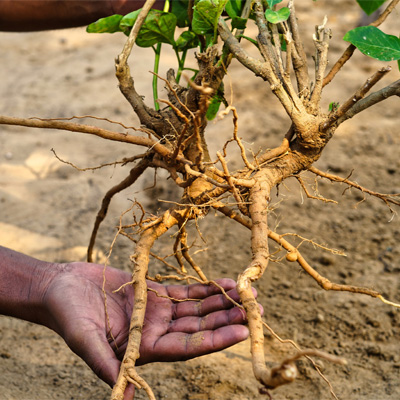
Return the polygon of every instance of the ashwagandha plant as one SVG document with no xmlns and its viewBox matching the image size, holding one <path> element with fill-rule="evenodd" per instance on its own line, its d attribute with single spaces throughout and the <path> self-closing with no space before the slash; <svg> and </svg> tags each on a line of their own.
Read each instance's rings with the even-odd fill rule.
<svg viewBox="0 0 400 400">
<path fill-rule="evenodd" d="M 400 60 L 400 38 L 381 32 L 378 27 L 394 10 L 399 0 L 390 1 L 376 20 L 368 26 L 354 28 L 343 39 L 351 43 L 336 63 L 328 71 L 327 58 L 331 33 L 326 19 L 316 28 L 313 38 L 315 48 L 313 71 L 309 71 L 309 62 L 303 46 L 298 27 L 294 0 L 184 0 L 166 1 L 164 11 L 151 9 L 155 1 L 148 0 L 142 9 L 124 16 L 116 15 L 99 20 L 88 27 L 88 32 L 124 32 L 128 37 L 124 47 L 115 64 L 120 89 L 140 120 L 141 126 L 132 135 L 60 120 L 28 119 L 0 116 L 0 124 L 68 130 L 96 135 L 108 140 L 119 141 L 147 148 L 145 153 L 135 155 L 125 163 L 135 163 L 124 180 L 107 192 L 98 213 L 88 249 L 88 260 L 91 261 L 97 233 L 113 196 L 133 184 L 149 168 L 164 168 L 174 183 L 181 189 L 181 200 L 159 215 L 148 214 L 139 203 L 135 203 L 138 217 L 129 225 L 120 225 L 118 232 L 135 242 L 135 251 L 131 258 L 133 269 L 131 284 L 135 291 L 135 302 L 131 321 L 129 342 L 117 382 L 113 389 L 112 399 L 121 400 L 129 381 L 145 389 L 150 399 L 155 399 L 151 389 L 135 371 L 135 364 L 138 359 L 148 291 L 146 279 L 161 281 L 171 279 L 217 284 L 209 280 L 190 254 L 186 226 L 188 221 L 204 217 L 213 209 L 251 230 L 251 260 L 237 279 L 237 290 L 247 315 L 251 338 L 251 350 L 254 375 L 266 391 L 294 381 L 298 373 L 294 362 L 300 357 L 319 356 L 334 362 L 342 360 L 315 350 L 298 350 L 297 355 L 270 369 L 265 365 L 263 322 L 251 285 L 260 278 L 275 254 L 270 251 L 270 242 L 274 242 L 290 262 L 297 262 L 323 289 L 366 294 L 398 308 L 378 292 L 368 288 L 333 283 L 321 275 L 308 263 L 299 250 L 287 237 L 272 230 L 268 223 L 271 190 L 289 177 L 296 177 L 308 197 L 322 198 L 309 192 L 301 177 L 302 171 L 309 171 L 317 177 L 344 184 L 380 199 L 390 208 L 400 205 L 399 194 L 382 194 L 363 187 L 349 179 L 318 170 L 313 166 L 342 123 L 391 96 L 400 96 L 400 79 L 375 92 L 370 92 L 375 84 L 391 71 L 391 67 L 382 67 L 366 80 L 350 98 L 331 104 L 326 113 L 320 107 L 323 88 L 334 81 L 335 76 L 357 48 L 366 55 L 384 61 Z M 291 122 L 290 130 L 282 133 L 281 146 L 270 149 L 267 142 L 257 155 L 246 149 L 239 135 L 237 109 L 225 99 L 223 82 L 233 58 L 267 85 L 279 100 Z M 154 48 L 155 58 L 153 88 L 155 103 L 154 109 L 147 105 L 137 91 L 127 62 L 135 42 L 138 46 Z M 175 264 L 157 256 L 174 274 L 149 276 L 148 266 L 154 242 L 173 227 L 178 227 L 173 247 Z M 216 116 L 222 103 L 226 107 L 220 114 L 225 117 L 233 113 L 233 137 L 214 155 L 209 152 L 206 133 L 208 121 Z M 161 56 L 161 43 L 171 45 L 176 54 L 178 67 L 176 74 L 171 68 L 164 79 L 157 74 Z M 242 166 L 235 171 L 229 170 L 227 162 L 227 144 L 234 142 L 240 151 Z M 383 5 L 385 0 L 357 1 L 369 15 Z M 190 49 L 196 49 L 197 70 L 186 68 L 185 61 Z M 243 40 L 252 42 L 259 53 L 258 58 L 249 55 L 242 45 Z M 169 99 L 158 99 L 157 84 L 160 80 L 165 82 Z M 193 77 L 182 85 L 183 71 L 189 71 Z M 188 274 L 187 265 L 194 269 L 195 275 Z"/>
</svg>

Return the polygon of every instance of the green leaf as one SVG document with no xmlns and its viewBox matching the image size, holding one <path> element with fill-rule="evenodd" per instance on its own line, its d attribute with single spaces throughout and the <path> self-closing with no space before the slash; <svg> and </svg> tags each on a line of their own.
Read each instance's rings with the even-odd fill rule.
<svg viewBox="0 0 400 400">
<path fill-rule="evenodd" d="M 268 8 L 265 12 L 265 18 L 270 22 L 274 24 L 285 21 L 289 18 L 290 14 L 290 9 L 286 7 L 284 7 L 277 11 L 274 11 Z"/>
<path fill-rule="evenodd" d="M 222 100 L 220 99 L 216 96 L 214 96 L 211 100 L 211 101 L 207 110 L 206 115 L 207 120 L 211 121 L 212 120 L 215 118 L 219 110 Z"/>
<path fill-rule="evenodd" d="M 267 0 L 267 2 L 271 10 L 276 4 L 278 4 L 282 2 L 282 0 Z"/>
<path fill-rule="evenodd" d="M 331 102 L 329 105 L 329 111 L 332 112 L 336 111 L 339 107 L 340 103 L 338 102 Z"/>
<path fill-rule="evenodd" d="M 145 22 L 145 26 L 150 32 L 149 34 L 153 33 L 154 39 L 158 42 L 168 43 L 173 45 L 175 44 L 174 35 L 177 23 L 177 19 L 175 15 L 171 13 L 156 11 L 158 10 L 151 10 Z"/>
<path fill-rule="evenodd" d="M 400 39 L 395 36 L 386 34 L 376 27 L 370 26 L 365 26 L 363 27 L 356 28 L 346 33 L 343 39 L 350 42 L 360 50 L 363 54 L 382 61 L 391 61 L 400 59 Z"/>
<path fill-rule="evenodd" d="M 124 32 L 127 35 L 129 35 L 131 29 L 136 21 L 137 18 L 141 10 L 141 9 L 134 11 L 124 16 L 121 20 L 119 26 L 120 26 L 120 30 Z"/>
<path fill-rule="evenodd" d="M 113 33 L 121 31 L 120 27 L 119 26 L 120 22 L 123 17 L 124 16 L 116 14 L 105 18 L 102 18 L 95 22 L 89 25 L 85 30 L 89 33 Z"/>
<path fill-rule="evenodd" d="M 189 0 L 173 0 L 170 2 L 171 6 L 171 11 L 177 18 L 177 26 L 182 28 L 185 27 L 189 26 L 189 19 L 188 12 Z"/>
<path fill-rule="evenodd" d="M 259 46 L 258 42 L 254 39 L 244 35 L 240 35 L 240 37 L 245 39 L 252 43 L 258 48 Z"/>
<path fill-rule="evenodd" d="M 357 0 L 357 2 L 366 14 L 369 15 L 371 14 L 379 8 L 386 0 Z"/>
<path fill-rule="evenodd" d="M 234 28 L 242 30 L 246 28 L 247 19 L 245 18 L 238 17 L 234 17 L 232 20 L 232 28 Z"/>
<path fill-rule="evenodd" d="M 243 4 L 244 6 L 244 1 L 240 0 L 231 0 L 226 3 L 225 10 L 228 15 L 231 19 L 234 19 L 236 17 L 240 17 L 242 12 Z"/>
<path fill-rule="evenodd" d="M 184 31 L 179 37 L 176 41 L 175 47 L 178 51 L 182 51 L 198 47 L 199 43 L 199 41 L 198 37 L 194 32 L 190 31 Z"/>
<path fill-rule="evenodd" d="M 279 34 L 281 49 L 284 52 L 288 51 L 287 50 L 287 43 L 283 34 Z"/>
<path fill-rule="evenodd" d="M 217 114 L 219 110 L 221 103 L 224 103 L 227 107 L 228 105 L 226 99 L 225 101 L 224 92 L 224 86 L 225 85 L 221 84 L 214 96 L 211 99 L 206 115 L 207 120 L 213 120 Z"/>
<path fill-rule="evenodd" d="M 206 48 L 207 48 L 215 44 L 216 36 L 216 35 L 214 32 L 213 34 L 209 33 L 210 34 L 206 34 L 205 37 Z"/>
<path fill-rule="evenodd" d="M 397 62 L 399 71 L 400 71 L 400 58 Z M 400 40 L 400 35 L 399 38 Z"/>
<path fill-rule="evenodd" d="M 212 34 L 216 35 L 216 32 L 218 20 L 221 15 L 228 0 L 200 0 L 195 4 L 192 23 L 192 28 L 195 33 L 203 35 L 208 34 Z"/>
<path fill-rule="evenodd" d="M 177 20 L 176 16 L 174 14 L 151 9 L 139 32 L 138 36 L 136 40 L 136 44 L 141 47 L 151 47 L 158 43 L 167 43 L 175 46 L 174 36 Z M 121 29 L 129 32 L 131 27 L 134 25 L 140 10 L 138 10 L 123 17 L 120 23 Z"/>
</svg>

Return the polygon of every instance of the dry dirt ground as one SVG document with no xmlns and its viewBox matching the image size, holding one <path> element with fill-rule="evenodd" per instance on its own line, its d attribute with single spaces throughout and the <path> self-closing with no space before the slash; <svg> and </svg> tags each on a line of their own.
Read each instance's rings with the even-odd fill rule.
<svg viewBox="0 0 400 400">
<path fill-rule="evenodd" d="M 74 133 L 0 126 L 0 244 L 49 261 L 65 262 L 83 260 L 92 225 L 103 194 L 127 174 L 126 167 L 110 167 L 92 172 L 80 172 L 56 160 L 50 149 L 54 148 L 59 156 L 81 167 L 94 166 L 135 154 L 136 148 Z M 281 337 L 294 339 L 301 347 L 321 349 L 348 359 L 347 367 L 322 363 L 323 370 L 339 399 L 383 400 L 400 398 L 400 315 L 398 310 L 366 296 L 324 291 L 296 265 L 283 262 L 272 264 L 256 286 L 265 309 L 265 320 Z M 68 117 L 76 115 L 96 115 L 137 125 L 129 106 L 117 89 L 113 61 L 125 42 L 122 35 L 88 35 L 81 28 L 65 31 L 19 34 L 1 33 L 0 114 L 21 117 Z M 341 185 L 318 180 L 318 190 L 323 196 L 337 200 L 335 204 L 306 199 L 294 179 L 280 186 L 270 224 L 280 233 L 293 232 L 346 253 L 347 257 L 336 256 L 320 248 L 303 244 L 302 249 L 309 262 L 322 274 L 337 282 L 373 287 L 392 300 L 400 303 L 400 224 L 398 215 L 393 216 L 383 202 Z M 0 398 L 9 400 L 82 399 L 102 400 L 109 398 L 110 390 L 51 330 L 10 318 L 0 317 Z M 384 193 L 400 193 L 399 122 L 399 98 L 392 98 L 342 126 L 325 150 L 317 166 L 345 177 L 352 171 L 352 179 L 369 188 Z M 140 371 L 153 388 L 158 399 L 216 400 L 263 399 L 252 375 L 248 341 L 222 352 L 182 363 L 156 364 L 141 367 Z M 239 113 L 240 134 L 255 152 L 262 145 L 272 147 L 279 143 L 288 126 L 288 120 L 266 85 L 234 64 L 231 74 L 234 101 Z M 228 276 L 235 279 L 250 258 L 248 232 L 219 216 L 209 215 L 200 225 L 208 251 L 197 256 L 210 278 Z M 326 13 L 333 31 L 330 60 L 334 61 L 347 45 L 340 38 L 358 22 L 359 14 L 355 1 L 320 1 L 302 0 L 298 12 L 308 50 L 312 51 L 312 34 L 315 25 L 321 23 Z M 107 253 L 120 213 L 129 207 L 130 199 L 137 198 L 153 212 L 166 206 L 156 200 L 175 200 L 177 192 L 160 174 L 158 189 L 152 189 L 153 175 L 149 173 L 137 185 L 117 196 L 101 229 L 97 246 L 98 256 Z M 332 101 L 343 101 L 382 64 L 357 54 L 326 90 L 324 108 Z M 307 361 L 299 361 L 300 378 L 292 385 L 276 389 L 273 399 L 331 399 L 330 388 Z M 150 102 L 151 50 L 136 49 L 131 62 L 138 90 Z M 231 121 L 227 119 L 209 126 L 208 136 L 214 153 L 231 135 Z M 280 344 L 265 331 L 268 362 L 273 363 L 294 352 L 292 346 Z M 129 269 L 128 255 L 132 251 L 130 242 L 119 239 L 110 262 L 117 268 Z M 397 36 L 400 9 L 382 29 Z M 161 254 L 171 239 L 167 237 L 155 249 Z M 400 79 L 394 63 L 394 70 L 385 81 Z M 168 55 L 165 59 L 168 66 L 176 65 Z M 144 400 L 145 394 L 138 392 L 136 398 Z M 308 184 L 314 185 L 313 177 L 307 177 Z M 161 266 L 154 264 L 151 268 L 153 273 Z M 232 155 L 231 168 L 238 164 Z M 86 119 L 83 123 L 103 123 Z"/>
</svg>

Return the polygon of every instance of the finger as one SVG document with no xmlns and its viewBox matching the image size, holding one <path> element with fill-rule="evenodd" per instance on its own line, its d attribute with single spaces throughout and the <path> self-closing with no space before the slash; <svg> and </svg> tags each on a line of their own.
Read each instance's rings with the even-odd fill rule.
<svg viewBox="0 0 400 400">
<path fill-rule="evenodd" d="M 82 358 L 98 377 L 112 387 L 114 386 L 117 380 L 120 369 L 121 363 L 116 357 L 114 352 L 107 341 L 105 341 L 101 332 L 95 331 L 93 335 L 88 335 L 90 338 L 74 343 L 71 348 L 78 356 Z M 135 393 L 135 387 L 129 383 L 126 388 L 124 394 L 124 400 L 133 400 Z"/>
<path fill-rule="evenodd" d="M 228 310 L 218 311 L 207 315 L 203 317 L 188 316 L 171 321 L 168 332 L 179 332 L 192 333 L 207 330 L 214 330 L 227 325 L 243 324 L 246 320 L 245 311 L 237 307 L 235 307 Z"/>
<path fill-rule="evenodd" d="M 216 311 L 228 309 L 234 307 L 234 303 L 228 298 L 230 298 L 236 302 L 240 302 L 240 298 L 235 288 L 227 292 L 228 297 L 223 294 L 219 294 L 207 297 L 199 301 L 190 301 L 179 303 L 175 303 L 173 306 L 173 319 L 177 319 L 186 316 L 203 316 Z M 253 292 L 256 297 L 257 295 L 256 290 L 253 287 Z"/>
<path fill-rule="evenodd" d="M 232 308 L 234 305 L 225 295 L 221 294 L 217 294 L 215 295 L 209 296 L 199 301 L 189 301 L 185 302 L 177 303 L 173 305 L 173 318 L 176 319 L 186 316 L 203 316 L 209 313 L 221 310 Z M 228 290 L 227 295 L 235 301 L 239 301 L 239 296 L 236 290 L 233 289 L 229 291 Z"/>
<path fill-rule="evenodd" d="M 93 371 L 97 376 L 112 387 L 115 383 L 117 379 L 120 367 L 120 363 L 105 337 L 101 333 L 97 331 L 87 332 L 84 338 L 79 339 L 75 338 L 68 342 L 66 338 L 67 343 L 73 352 L 83 359 L 86 363 Z"/>
<path fill-rule="evenodd" d="M 130 400 L 134 399 L 135 392 L 135 388 L 133 384 L 129 383 L 126 388 L 124 394 L 124 400 Z"/>
<path fill-rule="evenodd" d="M 178 299 L 190 298 L 199 299 L 203 299 L 209 296 L 216 294 L 221 293 L 221 290 L 216 286 L 212 284 L 207 285 L 198 283 L 200 284 L 184 285 L 170 285 L 166 287 L 168 292 L 168 296 Z M 226 291 L 230 290 L 236 287 L 236 283 L 234 280 L 226 278 L 216 280 L 216 283 L 222 287 Z"/>
<path fill-rule="evenodd" d="M 248 338 L 249 333 L 248 329 L 242 325 L 229 325 L 213 331 L 203 331 L 192 334 L 174 332 L 164 336 L 157 341 L 154 347 L 154 352 L 151 360 L 146 360 L 144 356 L 140 361 L 143 363 L 154 361 L 168 361 L 168 362 L 185 360 L 222 350 Z"/>
</svg>

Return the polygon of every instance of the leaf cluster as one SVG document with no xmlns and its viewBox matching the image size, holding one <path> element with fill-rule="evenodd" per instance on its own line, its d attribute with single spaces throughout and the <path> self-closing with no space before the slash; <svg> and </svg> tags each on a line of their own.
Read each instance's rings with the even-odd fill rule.
<svg viewBox="0 0 400 400">
<path fill-rule="evenodd" d="M 166 43 L 172 45 L 176 50 L 181 51 L 188 49 L 197 47 L 199 43 L 198 39 L 194 33 L 189 31 L 184 31 L 175 41 L 175 33 L 176 27 L 185 24 L 185 15 L 184 17 L 175 4 L 174 8 L 178 13 L 166 12 L 158 10 L 151 10 L 141 28 L 138 36 L 136 40 L 136 44 L 141 47 L 152 47 L 159 43 Z M 109 17 L 103 18 L 91 24 L 87 28 L 87 32 L 92 33 L 110 33 L 121 32 L 128 36 L 139 15 L 141 8 L 124 16 L 116 14 Z"/>
<path fill-rule="evenodd" d="M 191 18 L 189 12 L 189 0 L 175 0 L 171 2 L 170 12 L 151 10 L 139 33 L 136 44 L 142 47 L 152 47 L 159 43 L 166 43 L 172 46 L 175 51 L 183 52 L 193 48 L 200 47 L 200 51 L 204 51 L 203 44 L 207 47 L 217 42 L 217 27 L 219 18 L 223 15 L 231 21 L 232 29 L 246 29 L 247 18 L 241 16 L 245 2 L 244 0 L 195 0 Z M 395 36 L 387 34 L 372 26 L 356 28 L 345 34 L 344 40 L 349 41 L 364 54 L 382 61 L 400 60 L 400 39 Z M 119 14 L 100 19 L 87 27 L 87 33 L 109 33 L 122 32 L 128 36 L 139 14 L 140 9 L 123 16 Z M 278 24 L 288 19 L 290 14 L 289 7 L 276 8 L 283 0 L 265 0 L 265 18 L 272 24 Z M 356 0 L 361 8 L 368 14 L 375 12 L 386 0 Z M 182 28 L 188 28 L 175 39 L 177 27 Z"/>
<path fill-rule="evenodd" d="M 244 18 L 243 13 L 246 0 L 196 0 L 192 2 L 188 0 L 172 0 L 170 4 L 169 11 L 151 10 L 140 30 L 136 43 L 139 47 L 154 47 L 156 58 L 160 57 L 161 43 L 171 45 L 176 54 L 179 66 L 177 76 L 178 83 L 181 73 L 185 68 L 186 54 L 188 50 L 198 48 L 201 53 L 209 47 L 217 43 L 218 39 L 218 23 L 220 19 L 229 20 L 232 31 L 240 30 L 240 37 L 244 38 L 257 45 L 256 40 L 244 34 L 249 19 L 255 19 L 252 12 Z M 400 38 L 387 34 L 373 26 L 364 26 L 348 31 L 343 39 L 351 43 L 367 56 L 383 61 L 400 60 Z M 140 10 L 124 15 L 113 15 L 109 17 L 100 19 L 87 27 L 87 33 L 110 33 L 121 32 L 128 36 L 138 17 Z M 285 24 L 290 15 L 290 8 L 281 5 L 284 0 L 264 0 L 265 18 L 271 26 Z M 355 0 L 367 14 L 371 14 L 379 8 L 386 0 Z M 223 99 L 223 86 L 214 97 L 211 102 L 212 107 L 207 115 L 209 119 L 214 118 Z M 282 34 L 280 34 L 281 46 L 282 51 L 286 51 L 286 42 Z M 194 6 L 192 10 L 188 9 L 192 3 Z M 177 35 L 177 33 L 177 28 L 182 28 Z"/>
</svg>

